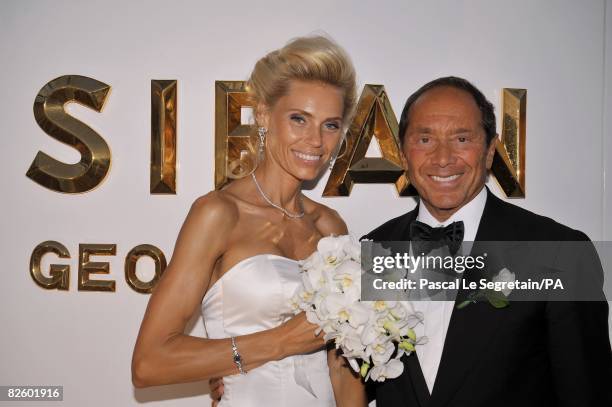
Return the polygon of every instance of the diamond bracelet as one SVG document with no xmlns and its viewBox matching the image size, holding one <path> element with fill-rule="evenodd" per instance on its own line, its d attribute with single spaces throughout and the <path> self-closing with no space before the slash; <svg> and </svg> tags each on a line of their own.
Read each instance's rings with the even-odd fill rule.
<svg viewBox="0 0 612 407">
<path fill-rule="evenodd" d="M 236 344 L 235 337 L 231 336 L 232 350 L 232 354 L 233 360 L 237 367 L 241 375 L 242 374 L 246 374 L 246 371 L 242 368 L 243 361 L 239 352 Z"/>
</svg>

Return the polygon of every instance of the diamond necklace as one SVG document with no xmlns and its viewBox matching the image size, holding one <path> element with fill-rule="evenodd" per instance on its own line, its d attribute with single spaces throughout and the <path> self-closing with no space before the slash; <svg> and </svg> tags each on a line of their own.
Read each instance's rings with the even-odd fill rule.
<svg viewBox="0 0 612 407">
<path fill-rule="evenodd" d="M 254 172 L 250 174 L 260 194 L 268 204 L 282 211 L 287 217 L 295 219 L 296 218 L 300 218 L 304 216 L 303 204 L 299 200 L 300 206 L 302 209 L 301 213 L 293 214 L 288 211 L 281 206 L 274 203 L 268 197 L 263 191 L 256 178 Z"/>
</svg>

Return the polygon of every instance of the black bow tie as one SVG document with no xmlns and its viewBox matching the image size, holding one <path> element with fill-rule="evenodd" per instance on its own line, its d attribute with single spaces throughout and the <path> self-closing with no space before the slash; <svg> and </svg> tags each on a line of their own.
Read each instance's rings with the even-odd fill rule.
<svg viewBox="0 0 612 407">
<path fill-rule="evenodd" d="M 454 222 L 445 227 L 431 227 L 424 223 L 414 220 L 410 226 L 410 238 L 413 243 L 413 251 L 416 256 L 429 253 L 431 250 L 445 246 L 449 247 L 450 253 L 454 256 L 460 248 L 464 235 L 464 223 L 461 221 Z"/>
</svg>

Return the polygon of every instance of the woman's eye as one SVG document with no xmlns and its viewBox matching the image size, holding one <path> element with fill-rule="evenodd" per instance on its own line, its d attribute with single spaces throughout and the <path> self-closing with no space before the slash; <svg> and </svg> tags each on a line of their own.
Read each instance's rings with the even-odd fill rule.
<svg viewBox="0 0 612 407">
<path fill-rule="evenodd" d="M 460 136 L 459 138 L 458 136 L 458 141 L 461 143 L 465 143 L 467 140 L 467 138 L 465 137 Z"/>
<path fill-rule="evenodd" d="M 429 143 L 430 139 L 429 137 L 423 136 L 421 137 L 420 137 L 419 141 L 422 145 L 423 144 Z"/>
<path fill-rule="evenodd" d="M 332 122 L 330 123 L 326 123 L 325 127 L 329 130 L 336 130 L 340 129 L 340 125 L 338 123 Z"/>
<path fill-rule="evenodd" d="M 303 124 L 305 121 L 303 117 L 298 115 L 292 115 L 290 118 L 291 120 L 297 122 L 295 123 Z"/>
</svg>

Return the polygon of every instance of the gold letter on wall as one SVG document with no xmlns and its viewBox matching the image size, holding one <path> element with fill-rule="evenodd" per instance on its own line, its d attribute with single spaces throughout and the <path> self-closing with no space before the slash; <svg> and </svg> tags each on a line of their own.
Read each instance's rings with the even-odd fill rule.
<svg viewBox="0 0 612 407">
<path fill-rule="evenodd" d="M 143 244 L 135 247 L 127 254 L 125 261 L 125 277 L 128 284 L 136 291 L 142 293 L 151 293 L 164 271 L 167 265 L 163 252 L 155 246 L 147 244 Z M 155 274 L 152 280 L 148 282 L 144 282 L 139 279 L 136 274 L 136 267 L 138 259 L 143 256 L 147 256 L 153 259 L 155 264 Z"/>
<path fill-rule="evenodd" d="M 176 194 L 176 141 L 177 135 L 176 131 L 177 119 L 177 80 L 151 80 L 151 153 L 150 176 L 150 194 Z"/>
<path fill-rule="evenodd" d="M 70 102 L 76 102 L 100 112 L 111 86 L 91 78 L 75 75 L 69 75 L 57 78 L 47 83 L 40 91 L 35 100 L 33 109 L 35 118 L 40 127 L 49 135 L 55 139 L 77 149 L 81 155 L 80 162 L 73 164 L 67 164 L 56 160 L 43 152 L 39 151 L 27 172 L 26 176 L 41 185 L 54 191 L 68 193 L 78 193 L 85 192 L 94 188 L 103 180 L 110 167 L 111 155 L 109 147 L 101 136 L 84 123 L 69 115 L 64 109 L 64 104 Z"/>
<path fill-rule="evenodd" d="M 248 124 L 242 124 L 242 107 L 251 107 L 248 101 L 244 81 L 215 81 L 215 87 L 215 189 L 220 189 L 232 179 L 240 178 L 252 172 L 257 162 L 256 150 L 251 136 L 253 132 L 253 126 Z"/>
<path fill-rule="evenodd" d="M 398 133 L 398 123 L 383 86 L 366 84 L 358 102 L 355 116 L 348 129 L 344 145 L 334 165 L 322 196 L 349 196 L 354 183 L 394 183 L 399 195 L 414 195 L 415 191 L 409 187 L 409 182 L 401 163 Z M 369 157 L 365 156 L 373 136 L 377 139 L 383 158 Z"/>
<path fill-rule="evenodd" d="M 41 270 L 41 265 L 42 257 L 48 253 L 53 253 L 62 258 L 70 258 L 70 255 L 66 247 L 57 241 L 46 241 L 39 244 L 33 251 L 30 260 L 30 274 L 36 283 L 41 287 L 47 289 L 69 290 L 69 278 L 70 266 L 61 264 L 51 264 L 49 268 L 49 273 L 50 277 L 45 276 Z"/>
<path fill-rule="evenodd" d="M 97 255 L 116 255 L 116 244 L 79 244 L 79 258 L 78 281 L 78 291 L 106 291 L 115 292 L 115 280 L 90 280 L 90 274 L 109 274 L 109 262 L 93 262 L 89 260 L 90 256 Z"/>
<path fill-rule="evenodd" d="M 526 193 L 526 171 L 525 164 L 526 142 L 526 108 L 527 90 L 523 89 L 503 88 L 502 107 L 503 112 L 502 121 L 502 134 L 497 146 L 491 170 L 507 197 L 524 198 Z"/>
</svg>

